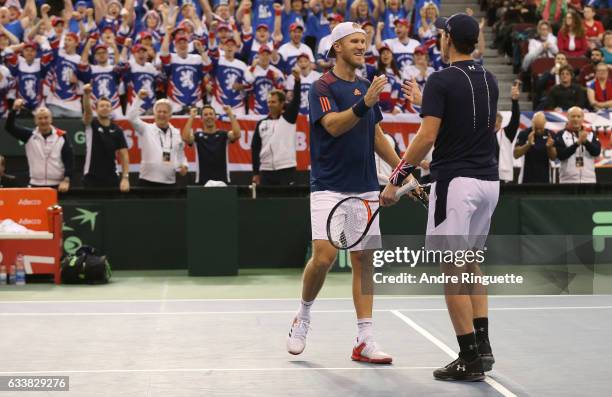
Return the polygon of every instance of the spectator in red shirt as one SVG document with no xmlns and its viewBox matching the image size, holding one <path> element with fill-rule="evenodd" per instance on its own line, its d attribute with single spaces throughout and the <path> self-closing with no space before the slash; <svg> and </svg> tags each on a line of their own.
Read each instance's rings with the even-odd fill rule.
<svg viewBox="0 0 612 397">
<path fill-rule="evenodd" d="M 601 46 L 603 37 L 604 29 L 603 24 L 599 21 L 594 19 L 595 12 L 592 6 L 588 5 L 584 7 L 583 15 L 584 13 L 584 25 L 585 33 L 588 43 L 590 49 L 597 48 Z"/>
<path fill-rule="evenodd" d="M 608 66 L 602 62 L 596 66 L 595 75 L 595 79 L 591 82 L 587 84 L 587 96 L 590 104 L 595 111 L 606 110 L 612 107 L 612 82 L 609 78 Z"/>
<path fill-rule="evenodd" d="M 569 57 L 580 57 L 584 56 L 588 48 L 588 43 L 585 34 L 584 26 L 580 15 L 573 11 L 569 11 L 565 18 L 562 26 L 558 33 L 558 45 L 559 51 L 564 53 Z"/>
</svg>

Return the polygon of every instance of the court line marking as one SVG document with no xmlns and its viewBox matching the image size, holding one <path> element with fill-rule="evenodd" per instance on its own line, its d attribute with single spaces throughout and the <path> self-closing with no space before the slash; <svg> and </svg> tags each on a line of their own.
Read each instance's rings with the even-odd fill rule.
<svg viewBox="0 0 612 397">
<path fill-rule="evenodd" d="M 183 311 L 169 312 L 165 311 L 149 312 L 0 312 L 0 317 L 38 316 L 42 317 L 59 316 L 179 316 L 202 315 L 213 315 L 236 314 L 240 315 L 257 314 L 295 314 L 295 310 L 255 310 L 251 311 Z M 572 306 L 556 307 L 552 306 L 548 307 L 513 307 L 489 308 L 489 311 L 556 310 L 607 310 L 612 309 L 612 306 Z M 372 311 L 377 312 L 388 312 L 393 313 L 397 311 L 408 312 L 437 312 L 442 311 L 447 312 L 446 308 L 403 308 L 398 309 L 377 309 Z M 339 309 L 337 310 L 312 310 L 311 313 L 354 313 L 354 309 Z"/>
<path fill-rule="evenodd" d="M 357 367 L 282 367 L 260 368 L 187 368 L 165 369 L 116 369 L 84 370 L 62 370 L 40 371 L 1 371 L 0 375 L 43 375 L 66 374 L 94 374 L 117 373 L 169 373 L 192 372 L 262 372 L 295 371 L 353 371 L 376 370 L 429 370 L 437 368 L 435 367 L 417 366 L 407 367 L 371 365 L 371 366 L 364 365 Z"/>
<path fill-rule="evenodd" d="M 424 328 L 402 313 L 397 310 L 393 310 L 390 312 L 407 324 L 416 331 L 439 348 L 453 359 L 457 358 L 458 354 L 452 349 L 437 338 Z M 518 396 L 501 384 L 488 376 L 485 376 L 484 382 L 488 384 L 503 396 L 506 397 L 516 397 Z"/>
<path fill-rule="evenodd" d="M 190 299 L 108 299 L 72 300 L 64 300 L 60 299 L 54 300 L 10 300 L 0 301 L 0 304 L 6 304 L 17 303 L 21 304 L 38 303 L 48 304 L 59 303 L 143 303 L 166 302 L 230 302 L 234 301 L 238 302 L 243 301 L 290 301 L 299 302 L 299 297 L 292 298 L 212 298 Z M 570 295 L 565 294 L 563 295 L 490 295 L 488 299 L 516 299 L 539 298 L 576 297 L 612 297 L 611 294 Z M 428 299 L 443 300 L 444 295 L 413 295 L 403 296 L 400 295 L 396 296 L 376 296 L 376 300 L 399 300 L 403 299 L 410 300 L 424 300 Z M 343 297 L 331 298 L 317 298 L 317 301 L 352 301 L 353 297 Z"/>
</svg>

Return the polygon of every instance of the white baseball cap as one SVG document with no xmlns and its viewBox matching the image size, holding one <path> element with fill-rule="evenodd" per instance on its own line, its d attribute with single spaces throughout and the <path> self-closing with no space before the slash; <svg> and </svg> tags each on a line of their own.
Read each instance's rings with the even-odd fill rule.
<svg viewBox="0 0 612 397">
<path fill-rule="evenodd" d="M 329 50 L 327 54 L 327 58 L 335 57 L 335 52 L 333 44 L 345 37 L 354 33 L 361 33 L 366 35 L 366 32 L 362 29 L 361 25 L 355 22 L 342 22 L 335 26 L 335 27 L 331 33 L 331 41 L 332 45 Z"/>
</svg>

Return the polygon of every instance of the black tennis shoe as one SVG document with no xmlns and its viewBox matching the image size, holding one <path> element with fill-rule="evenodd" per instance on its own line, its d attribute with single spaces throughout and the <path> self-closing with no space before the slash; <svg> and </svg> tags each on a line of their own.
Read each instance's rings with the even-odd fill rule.
<svg viewBox="0 0 612 397">
<path fill-rule="evenodd" d="M 480 357 L 470 362 L 466 362 L 463 358 L 459 357 L 454 361 L 442 368 L 435 370 L 433 374 L 435 378 L 439 380 L 458 381 L 482 381 L 485 377 L 482 361 Z"/>
<path fill-rule="evenodd" d="M 488 372 L 492 370 L 493 365 L 495 361 L 489 341 L 486 340 L 477 345 L 477 349 L 482 362 L 484 372 Z"/>
</svg>

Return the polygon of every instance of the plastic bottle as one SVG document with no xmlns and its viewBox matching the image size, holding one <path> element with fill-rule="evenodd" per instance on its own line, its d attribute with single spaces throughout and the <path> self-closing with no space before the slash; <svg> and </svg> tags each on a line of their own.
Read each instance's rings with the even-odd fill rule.
<svg viewBox="0 0 612 397">
<path fill-rule="evenodd" d="M 11 264 L 9 267 L 8 284 L 14 285 L 16 281 L 16 271 L 15 264 Z"/>
<path fill-rule="evenodd" d="M 0 264 L 0 286 L 6 285 L 7 283 L 7 269 L 5 265 L 4 264 Z"/>
<path fill-rule="evenodd" d="M 26 277 L 24 263 L 24 259 L 23 254 L 19 253 L 18 253 L 16 257 L 16 262 L 15 266 L 16 270 L 15 283 L 17 285 L 25 285 L 26 281 Z"/>
</svg>

